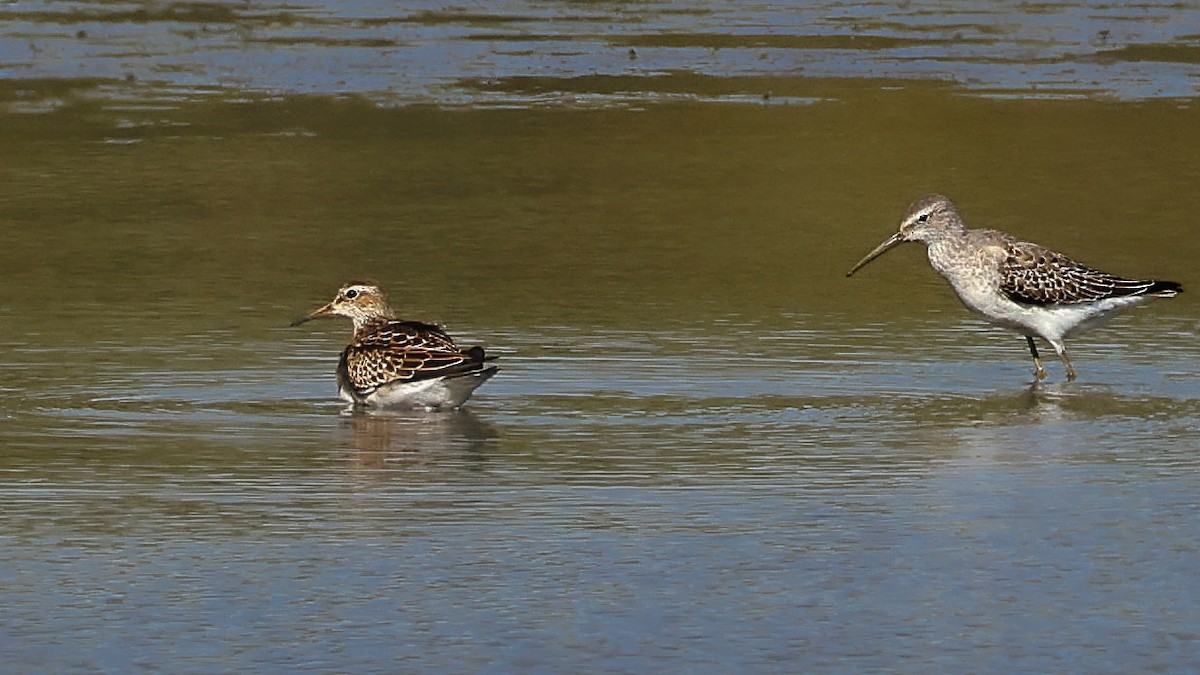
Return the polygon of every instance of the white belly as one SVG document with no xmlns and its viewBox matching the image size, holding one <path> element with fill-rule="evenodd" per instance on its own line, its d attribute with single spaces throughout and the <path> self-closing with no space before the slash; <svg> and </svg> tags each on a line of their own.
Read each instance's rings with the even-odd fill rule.
<svg viewBox="0 0 1200 675">
<path fill-rule="evenodd" d="M 453 376 L 427 379 L 411 382 L 397 382 L 380 387 L 362 399 L 356 398 L 353 393 L 343 386 L 338 390 L 341 398 L 357 405 L 364 405 L 377 408 L 406 409 L 446 410 L 460 407 L 470 396 L 473 391 L 495 373 L 496 369 L 492 367 L 487 370 Z"/>
<path fill-rule="evenodd" d="M 962 288 L 951 282 L 963 304 L 991 322 L 1031 336 L 1040 336 L 1051 341 L 1057 341 L 1076 333 L 1096 327 L 1111 319 L 1120 309 L 1142 303 L 1147 300 L 1147 296 L 1130 296 L 1110 298 L 1097 301 L 1071 304 L 1027 305 L 1017 303 L 1010 300 L 998 290 L 988 291 L 969 284 Z"/>
</svg>

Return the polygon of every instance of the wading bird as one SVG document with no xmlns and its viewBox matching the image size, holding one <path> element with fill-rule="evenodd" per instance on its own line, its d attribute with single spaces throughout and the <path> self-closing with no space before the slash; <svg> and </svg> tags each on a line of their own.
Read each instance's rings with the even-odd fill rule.
<svg viewBox="0 0 1200 675">
<path fill-rule="evenodd" d="M 462 405 L 476 389 L 496 373 L 497 367 L 488 363 L 496 357 L 486 357 L 483 347 L 459 348 L 440 326 L 396 318 L 379 286 L 367 283 L 351 283 L 342 287 L 332 301 L 291 323 L 296 326 L 313 319 L 338 316 L 349 318 L 353 323 L 353 338 L 342 354 L 336 371 L 340 396 L 358 407 L 391 408 L 423 408 L 429 410 L 453 409 Z"/>
<path fill-rule="evenodd" d="M 1077 376 L 1066 354 L 1063 338 L 1099 325 L 1121 309 L 1141 303 L 1153 297 L 1172 297 L 1183 289 L 1180 284 L 1169 281 L 1127 279 L 1089 268 L 1062 254 L 1033 243 L 1020 241 L 1001 231 L 967 228 L 948 198 L 934 194 L 913 202 L 898 231 L 868 254 L 848 272 L 847 277 L 898 244 L 913 241 L 925 243 L 931 266 L 948 281 L 963 304 L 989 321 L 1024 335 L 1035 364 L 1038 381 L 1046 377 L 1034 338 L 1038 336 L 1051 345 L 1064 364 L 1068 381 Z"/>
</svg>

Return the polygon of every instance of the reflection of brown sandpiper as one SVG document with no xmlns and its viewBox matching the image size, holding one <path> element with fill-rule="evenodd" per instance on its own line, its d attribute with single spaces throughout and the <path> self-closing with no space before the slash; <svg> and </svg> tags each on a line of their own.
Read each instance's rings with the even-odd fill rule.
<svg viewBox="0 0 1200 675">
<path fill-rule="evenodd" d="M 1144 281 L 1121 278 L 1081 265 L 1064 255 L 1032 243 L 1019 241 L 1002 231 L 967 229 L 948 198 L 933 194 L 915 201 L 902 221 L 898 232 L 870 252 L 848 273 L 847 277 L 891 248 L 907 240 L 925 243 L 931 266 L 949 282 L 963 304 L 994 323 L 1024 334 L 1036 366 L 1036 378 L 1041 379 L 1046 376 L 1034 340 L 1035 335 L 1049 342 L 1063 362 L 1068 380 L 1075 380 L 1075 372 L 1065 352 L 1063 338 L 1101 324 L 1119 310 L 1156 297 L 1171 297 L 1183 289 L 1179 283 L 1167 281 Z"/>
<path fill-rule="evenodd" d="M 474 390 L 496 373 L 497 367 L 486 364 L 496 357 L 486 357 L 482 347 L 462 349 L 437 325 L 396 319 L 382 292 L 375 284 L 351 283 L 342 287 L 331 302 L 294 322 L 293 326 L 321 317 L 342 316 L 353 320 L 354 336 L 342 353 L 337 372 L 340 396 L 358 407 L 452 409 L 461 406 Z"/>
</svg>

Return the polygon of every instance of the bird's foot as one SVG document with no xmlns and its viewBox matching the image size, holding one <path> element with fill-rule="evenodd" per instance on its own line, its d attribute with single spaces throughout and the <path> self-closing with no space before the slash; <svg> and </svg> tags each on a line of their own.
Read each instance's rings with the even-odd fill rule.
<svg viewBox="0 0 1200 675">
<path fill-rule="evenodd" d="M 1046 378 L 1046 372 L 1042 364 L 1040 359 L 1035 358 L 1035 374 L 1036 380 L 1040 382 Z"/>
<path fill-rule="evenodd" d="M 1071 362 L 1067 357 L 1065 353 L 1060 354 L 1063 363 L 1068 381 L 1074 381 L 1076 378 L 1076 373 Z"/>
</svg>

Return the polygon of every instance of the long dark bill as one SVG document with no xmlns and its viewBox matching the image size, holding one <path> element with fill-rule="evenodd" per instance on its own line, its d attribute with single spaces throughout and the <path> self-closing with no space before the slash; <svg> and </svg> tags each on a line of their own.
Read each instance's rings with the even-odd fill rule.
<svg viewBox="0 0 1200 675">
<path fill-rule="evenodd" d="M 897 245 L 905 241 L 901 233 L 897 232 L 870 252 L 849 271 L 846 276 L 849 277 L 865 265 Z"/>
</svg>

